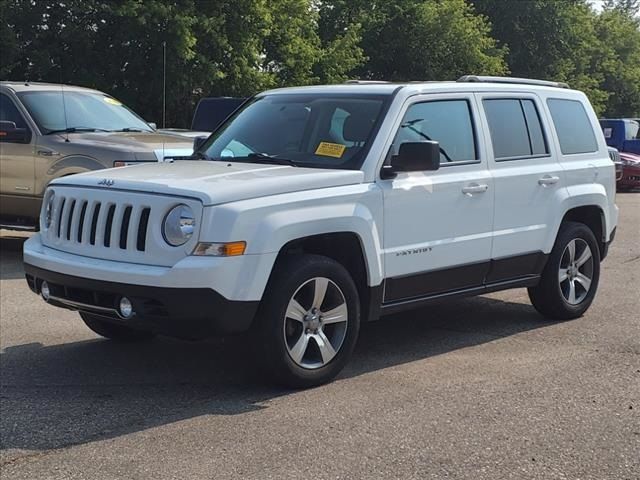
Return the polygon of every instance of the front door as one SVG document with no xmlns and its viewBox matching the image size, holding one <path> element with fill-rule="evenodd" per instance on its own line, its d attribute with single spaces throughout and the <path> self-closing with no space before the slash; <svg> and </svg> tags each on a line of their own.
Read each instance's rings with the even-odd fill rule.
<svg viewBox="0 0 640 480">
<path fill-rule="evenodd" d="M 385 303 L 417 298 L 481 286 L 488 271 L 491 251 L 493 203 L 493 182 L 488 168 L 483 139 L 476 130 L 478 112 L 473 94 L 423 95 L 410 100 L 399 125 L 389 155 L 396 153 L 403 142 L 418 142 L 430 139 L 439 142 L 441 149 L 441 168 L 436 171 L 414 172 L 400 172 L 395 179 L 379 180 L 384 196 L 384 227 Z"/>
<path fill-rule="evenodd" d="M 0 215 L 21 216 L 32 216 L 35 178 L 34 173 L 34 137 L 22 114 L 18 110 L 11 98 L 4 94 L 0 94 L 0 121 L 13 122 L 17 128 L 27 128 L 28 136 L 22 140 L 17 140 L 0 135 L 0 194 L 2 198 L 0 202 Z"/>
</svg>

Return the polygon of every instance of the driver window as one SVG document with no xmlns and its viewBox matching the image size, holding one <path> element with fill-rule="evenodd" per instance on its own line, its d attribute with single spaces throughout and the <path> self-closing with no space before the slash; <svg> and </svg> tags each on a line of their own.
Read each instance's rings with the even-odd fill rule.
<svg viewBox="0 0 640 480">
<path fill-rule="evenodd" d="M 7 121 L 16 123 L 16 128 L 28 128 L 27 124 L 23 117 L 14 104 L 8 96 L 4 94 L 0 94 L 0 121 Z"/>
<path fill-rule="evenodd" d="M 430 140 L 439 142 L 441 154 L 441 164 L 445 165 L 449 163 L 474 161 L 478 160 L 472 116 L 470 106 L 466 99 L 454 100 L 430 101 L 411 105 L 405 114 L 392 146 L 392 155 L 397 155 L 401 144 L 407 142 L 421 142 Z"/>
</svg>

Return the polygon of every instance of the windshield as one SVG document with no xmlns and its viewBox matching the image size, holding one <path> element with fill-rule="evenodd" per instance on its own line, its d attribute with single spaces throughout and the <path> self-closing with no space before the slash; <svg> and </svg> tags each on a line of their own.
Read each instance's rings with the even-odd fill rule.
<svg viewBox="0 0 640 480">
<path fill-rule="evenodd" d="M 22 92 L 17 94 L 37 124 L 43 134 L 59 131 L 71 130 L 134 131 L 154 131 L 147 123 L 116 99 L 98 92 L 73 91 L 66 90 L 64 92 L 60 91 L 40 91 Z"/>
<path fill-rule="evenodd" d="M 232 117 L 226 124 L 213 134 L 200 151 L 211 159 L 244 160 L 258 163 L 280 161 L 299 166 L 325 168 L 359 169 L 374 136 L 388 96 L 384 95 L 274 94 L 255 98 Z"/>
</svg>

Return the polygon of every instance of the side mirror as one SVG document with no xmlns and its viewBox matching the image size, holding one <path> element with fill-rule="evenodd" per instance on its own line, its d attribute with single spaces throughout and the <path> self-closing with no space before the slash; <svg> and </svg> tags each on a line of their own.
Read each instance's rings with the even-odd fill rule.
<svg viewBox="0 0 640 480">
<path fill-rule="evenodd" d="M 398 172 L 427 171 L 434 171 L 439 169 L 440 165 L 440 147 L 438 142 L 432 141 L 426 141 L 422 142 L 406 142 L 401 144 L 397 155 L 393 156 L 389 165 L 384 165 L 381 174 L 383 179 L 394 178 Z"/>
<path fill-rule="evenodd" d="M 15 122 L 7 121 L 0 121 L 0 142 L 19 143 L 28 143 L 30 140 L 30 132 L 25 128 L 17 128 Z"/>
<path fill-rule="evenodd" d="M 157 130 L 157 124 L 154 122 L 147 122 L 147 123 L 153 130 Z"/>
<path fill-rule="evenodd" d="M 197 152 L 200 148 L 205 143 L 208 138 L 209 137 L 203 136 L 196 136 L 198 137 L 194 137 L 193 144 L 193 152 Z"/>
</svg>

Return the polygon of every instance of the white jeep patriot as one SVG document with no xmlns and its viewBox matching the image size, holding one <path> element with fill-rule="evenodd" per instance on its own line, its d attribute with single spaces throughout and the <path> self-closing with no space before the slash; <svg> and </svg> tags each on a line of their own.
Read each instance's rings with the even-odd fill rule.
<svg viewBox="0 0 640 480">
<path fill-rule="evenodd" d="M 395 84 L 368 82 L 266 91 L 249 101 L 199 148 L 193 161 L 141 165 L 72 176 L 53 181 L 45 194 L 38 233 L 25 243 L 24 260 L 28 285 L 51 305 L 77 310 L 90 329 L 105 337 L 120 340 L 144 340 L 158 333 L 197 340 L 214 334 L 250 331 L 267 369 L 281 383 L 304 388 L 330 380 L 345 366 L 357 340 L 360 323 L 443 299 L 527 286 L 533 306 L 545 317 L 558 320 L 576 318 L 585 312 L 595 297 L 602 262 L 616 229 L 615 174 L 598 121 L 585 95 L 561 84 L 531 80 L 471 76 L 452 82 Z"/>
</svg>

